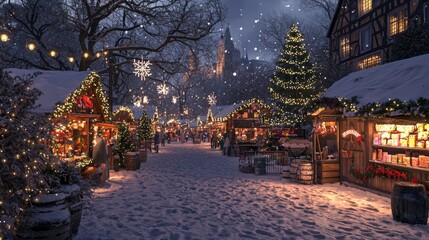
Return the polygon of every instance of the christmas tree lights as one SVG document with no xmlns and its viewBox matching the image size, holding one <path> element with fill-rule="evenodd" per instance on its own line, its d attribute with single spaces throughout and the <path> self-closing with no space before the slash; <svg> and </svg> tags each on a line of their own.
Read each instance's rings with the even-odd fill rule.
<svg viewBox="0 0 429 240">
<path fill-rule="evenodd" d="M 38 98 L 42 94 L 39 90 L 32 88 L 32 77 L 24 79 L 19 77 L 12 78 L 5 72 L 0 72 L 0 187 L 0 215 L 15 218 L 32 197 L 38 194 L 47 192 L 50 188 L 49 179 L 44 173 L 44 169 L 53 164 L 55 159 L 50 153 L 48 146 L 50 142 L 50 125 L 47 119 L 41 114 L 35 113 L 35 104 Z M 4 222 L 0 222 L 0 239 L 3 232 L 12 227 Z"/>
<path fill-rule="evenodd" d="M 143 111 L 143 113 L 140 119 L 140 121 L 139 125 L 137 129 L 137 134 L 138 138 L 145 141 L 149 140 L 153 137 L 151 125 L 151 122 L 148 116 L 146 111 Z"/>
<path fill-rule="evenodd" d="M 117 110 L 114 111 L 112 115 L 116 122 L 117 121 L 125 121 L 129 123 L 130 123 L 134 120 L 134 116 L 132 110 L 128 107 L 124 106 L 120 106 Z"/>
<path fill-rule="evenodd" d="M 310 54 L 306 51 L 303 37 L 297 26 L 293 25 L 286 37 L 286 43 L 283 49 L 280 57 L 276 65 L 276 71 L 270 80 L 271 84 L 269 91 L 277 112 L 275 116 L 276 122 L 292 126 L 304 122 L 305 114 L 303 110 L 309 103 L 317 97 L 315 89 L 315 81 L 316 81 L 313 64 L 310 61 Z"/>
<path fill-rule="evenodd" d="M 131 134 L 129 130 L 128 125 L 124 122 L 122 122 L 118 127 L 118 135 L 117 144 L 115 150 L 118 153 L 119 157 L 119 166 L 124 167 L 125 154 L 130 151 L 134 150 L 134 145 L 132 142 Z"/>
</svg>

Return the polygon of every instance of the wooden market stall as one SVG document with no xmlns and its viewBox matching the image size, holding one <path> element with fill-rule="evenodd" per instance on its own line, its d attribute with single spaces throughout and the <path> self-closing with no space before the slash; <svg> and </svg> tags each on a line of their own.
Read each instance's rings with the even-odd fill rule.
<svg viewBox="0 0 429 240">
<path fill-rule="evenodd" d="M 268 105 L 257 99 L 253 99 L 241 103 L 225 106 L 217 113 L 213 117 L 215 123 L 222 123 L 221 133 L 225 133 L 229 135 L 230 142 L 234 147 L 233 151 L 238 155 L 239 153 L 251 150 L 256 151 L 261 150 L 261 148 L 267 140 L 269 136 L 269 120 L 271 116 L 271 111 Z"/>
<path fill-rule="evenodd" d="M 427 91 L 425 87 L 429 81 L 429 54 L 416 57 L 386 64 L 350 74 L 337 82 L 324 93 L 324 97 L 340 99 L 356 99 L 347 106 L 348 111 L 339 121 L 341 172 L 341 180 L 350 182 L 387 193 L 391 193 L 395 182 L 404 181 L 422 183 L 428 192 L 429 185 L 429 103 Z"/>
<path fill-rule="evenodd" d="M 315 183 L 319 183 L 321 184 L 325 183 L 340 182 L 340 170 L 339 145 L 339 122 L 342 115 L 342 112 L 332 109 L 320 108 L 311 115 L 313 118 L 313 123 L 314 129 L 312 139 L 313 146 L 312 149 L 312 154 L 314 162 Z"/>
<path fill-rule="evenodd" d="M 63 159 L 72 161 L 79 159 L 91 157 L 94 134 L 94 127 L 96 122 L 106 122 L 109 118 L 108 101 L 103 91 L 99 76 L 93 72 L 53 71 L 27 70 L 17 69 L 8 69 L 12 76 L 26 76 L 35 74 L 33 79 L 35 88 L 39 89 L 43 93 L 38 100 L 36 104 L 40 104 L 36 111 L 48 114 L 52 120 L 54 129 L 52 133 L 53 137 L 54 143 L 51 147 L 53 153 Z"/>
</svg>

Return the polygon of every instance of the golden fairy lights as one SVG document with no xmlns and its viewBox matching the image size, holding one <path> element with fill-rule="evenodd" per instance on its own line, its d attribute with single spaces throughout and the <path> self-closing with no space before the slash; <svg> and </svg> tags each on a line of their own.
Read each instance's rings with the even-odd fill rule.
<svg viewBox="0 0 429 240">
<path fill-rule="evenodd" d="M 79 96 L 86 93 L 90 88 L 95 89 L 95 96 L 90 97 L 98 97 L 101 103 L 101 109 L 104 119 L 107 120 L 109 119 L 109 107 L 107 98 L 104 93 L 101 83 L 99 79 L 100 78 L 96 73 L 92 72 L 88 76 L 82 83 L 80 88 L 77 89 L 72 93 L 68 96 L 64 103 L 58 106 L 57 107 L 54 112 L 54 117 L 58 118 L 59 117 L 66 113 L 70 113 L 72 111 L 75 99 Z"/>
<path fill-rule="evenodd" d="M 300 114 L 296 111 L 305 107 L 313 100 L 317 98 L 315 90 L 316 77 L 314 71 L 314 65 L 310 63 L 310 56 L 305 47 L 304 40 L 297 26 L 293 25 L 287 35 L 286 42 L 281 55 L 276 66 L 276 72 L 270 80 L 272 85 L 269 89 L 271 96 L 275 103 L 278 112 L 277 116 L 279 123 L 284 123 L 290 125 L 294 125 L 304 120 L 303 114 Z"/>
</svg>

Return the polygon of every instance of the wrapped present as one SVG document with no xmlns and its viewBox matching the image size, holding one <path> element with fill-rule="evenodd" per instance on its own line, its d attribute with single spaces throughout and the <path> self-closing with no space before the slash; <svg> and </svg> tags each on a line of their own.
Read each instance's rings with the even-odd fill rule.
<svg viewBox="0 0 429 240">
<path fill-rule="evenodd" d="M 398 156 L 396 155 L 392 155 L 391 158 L 391 162 L 395 164 L 399 163 L 398 162 Z"/>
<path fill-rule="evenodd" d="M 419 155 L 419 162 L 418 166 L 421 167 L 425 168 L 429 168 L 429 156 Z"/>
<path fill-rule="evenodd" d="M 403 164 L 406 166 L 410 166 L 411 164 L 411 157 L 408 157 L 404 156 L 403 159 Z"/>
</svg>

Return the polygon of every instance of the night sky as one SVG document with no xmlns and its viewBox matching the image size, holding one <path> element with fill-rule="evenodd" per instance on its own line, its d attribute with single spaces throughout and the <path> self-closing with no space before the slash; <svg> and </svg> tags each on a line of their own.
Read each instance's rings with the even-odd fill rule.
<svg viewBox="0 0 429 240">
<path fill-rule="evenodd" d="M 221 27 L 226 28 L 229 24 L 232 37 L 236 47 L 238 49 L 244 54 L 246 48 L 250 59 L 268 60 L 272 58 L 272 56 L 268 54 L 259 42 L 260 29 L 263 27 L 260 21 L 261 18 L 274 12 L 290 12 L 293 14 L 301 14 L 300 4 L 298 0 L 223 0 L 228 9 L 228 12 L 225 24 Z"/>
</svg>

